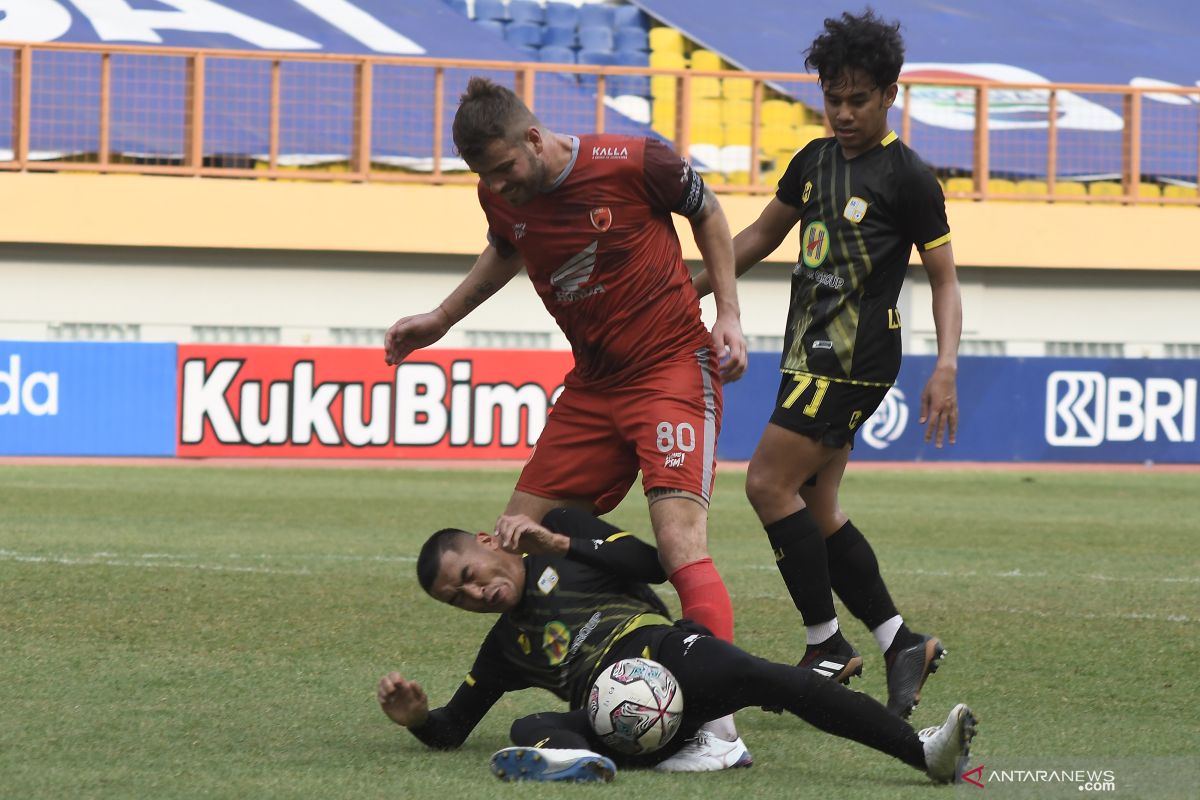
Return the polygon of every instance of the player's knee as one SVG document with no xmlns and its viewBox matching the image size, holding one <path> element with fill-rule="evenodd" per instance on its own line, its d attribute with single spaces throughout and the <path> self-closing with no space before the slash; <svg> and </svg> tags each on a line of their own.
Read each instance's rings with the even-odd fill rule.
<svg viewBox="0 0 1200 800">
<path fill-rule="evenodd" d="M 509 736 L 512 743 L 519 746 L 533 746 L 541 738 L 540 731 L 546 727 L 546 723 L 541 714 L 534 714 L 517 719 L 511 724 Z"/>
<path fill-rule="evenodd" d="M 756 466 L 752 463 L 747 472 L 745 490 L 747 498 L 760 517 L 765 513 L 771 512 L 780 503 L 782 493 L 778 484 L 778 480 L 767 470 Z"/>
</svg>

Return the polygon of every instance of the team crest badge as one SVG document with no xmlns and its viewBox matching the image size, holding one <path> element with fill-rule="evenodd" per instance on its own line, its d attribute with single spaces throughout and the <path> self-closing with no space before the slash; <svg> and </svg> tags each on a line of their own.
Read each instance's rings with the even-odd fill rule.
<svg viewBox="0 0 1200 800">
<path fill-rule="evenodd" d="M 801 256 L 804 264 L 808 267 L 814 269 L 820 266 L 826 258 L 830 250 L 829 233 L 824 223 L 818 220 L 811 223 L 806 227 L 801 240 Z"/>
<path fill-rule="evenodd" d="M 854 224 L 858 224 L 862 222 L 867 212 L 869 204 L 863 199 L 856 196 L 852 196 L 847 203 L 843 212 L 843 217 Z"/>
<path fill-rule="evenodd" d="M 571 637 L 570 631 L 561 621 L 551 621 L 544 627 L 542 648 L 552 666 L 557 666 L 566 658 Z"/>
<path fill-rule="evenodd" d="M 553 568 L 548 566 L 541 575 L 536 584 L 538 588 L 544 595 L 548 595 L 556 587 L 559 580 L 559 575 Z"/>
<path fill-rule="evenodd" d="M 811 181 L 807 181 L 804 187 L 802 195 L 802 202 L 807 203 L 811 195 L 813 185 Z"/>
<path fill-rule="evenodd" d="M 598 207 L 593 209 L 589 212 L 589 216 L 591 223 L 595 229 L 602 233 L 606 232 L 610 229 L 612 222 L 612 214 L 609 207 Z"/>
</svg>

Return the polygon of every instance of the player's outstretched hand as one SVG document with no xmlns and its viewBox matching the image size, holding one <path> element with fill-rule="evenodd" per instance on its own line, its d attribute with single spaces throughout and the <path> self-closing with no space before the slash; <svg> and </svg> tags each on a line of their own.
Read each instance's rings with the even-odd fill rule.
<svg viewBox="0 0 1200 800">
<path fill-rule="evenodd" d="M 400 364 L 415 350 L 430 346 L 440 340 L 449 329 L 449 316 L 439 308 L 431 312 L 402 318 L 392 325 L 385 335 L 384 344 L 386 363 L 392 366 Z"/>
<path fill-rule="evenodd" d="M 928 423 L 925 434 L 925 443 L 935 439 L 935 447 L 941 448 L 945 439 L 951 444 L 955 444 L 958 420 L 958 409 L 956 391 L 956 368 L 948 366 L 936 368 L 924 387 L 921 402 L 920 424 Z"/>
<path fill-rule="evenodd" d="M 525 553 L 541 555 L 565 555 L 569 546 L 569 537 L 553 532 L 538 523 L 526 515 L 501 515 L 496 522 L 495 533 L 501 549 L 513 553 Z"/>
<path fill-rule="evenodd" d="M 419 726 L 427 720 L 429 711 L 427 698 L 422 688 L 415 682 L 407 680 L 397 672 L 390 672 L 379 681 L 377 698 L 384 713 L 396 723 L 406 727 Z"/>
<path fill-rule="evenodd" d="M 734 316 L 726 316 L 718 315 L 712 329 L 713 344 L 720 360 L 720 371 L 723 381 L 730 382 L 738 380 L 744 373 L 748 363 L 747 344 L 741 328 L 740 321 Z"/>
</svg>

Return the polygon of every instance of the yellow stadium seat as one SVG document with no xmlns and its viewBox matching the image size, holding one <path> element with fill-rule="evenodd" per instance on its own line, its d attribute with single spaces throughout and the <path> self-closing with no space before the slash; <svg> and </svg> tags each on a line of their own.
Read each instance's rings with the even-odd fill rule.
<svg viewBox="0 0 1200 800">
<path fill-rule="evenodd" d="M 683 69 L 687 67 L 687 59 L 681 52 L 651 52 L 649 58 L 649 66 L 653 68 L 662 69 Z"/>
<path fill-rule="evenodd" d="M 712 98 L 704 98 L 702 99 L 694 99 L 691 105 L 691 116 L 693 124 L 706 123 L 723 124 L 722 101 Z"/>
<path fill-rule="evenodd" d="M 1016 182 L 1005 179 L 989 179 L 987 182 L 987 192 L 991 195 L 1013 195 L 1017 194 Z"/>
<path fill-rule="evenodd" d="M 1121 184 L 1113 181 L 1095 181 L 1087 184 L 1087 192 L 1090 196 L 1103 197 L 1107 197 L 1120 196 L 1124 195 L 1124 190 Z"/>
<path fill-rule="evenodd" d="M 823 125 L 803 125 L 799 128 L 798 135 L 798 145 L 802 148 L 815 139 L 823 138 L 827 135 Z"/>
<path fill-rule="evenodd" d="M 786 148 L 786 149 L 770 151 L 769 157 L 774 163 L 776 168 L 781 170 L 786 168 L 796 154 L 797 150 L 793 148 Z"/>
<path fill-rule="evenodd" d="M 762 103 L 761 114 L 761 121 L 763 125 L 785 125 L 790 126 L 795 124 L 795 114 L 792 103 L 782 100 L 767 100 Z"/>
<path fill-rule="evenodd" d="M 725 130 L 724 140 L 726 145 L 736 145 L 749 146 L 751 143 L 751 129 L 749 125 L 745 124 L 736 124 L 730 125 L 728 124 L 724 126 Z"/>
<path fill-rule="evenodd" d="M 1160 198 L 1162 195 L 1162 189 L 1158 184 L 1150 183 L 1138 183 L 1138 196 L 1142 198 Z"/>
<path fill-rule="evenodd" d="M 774 151 L 797 148 L 798 139 L 797 129 L 789 125 L 777 124 L 760 128 L 759 137 L 760 148 L 766 151 Z"/>
<path fill-rule="evenodd" d="M 674 102 L 658 100 L 656 99 L 652 107 L 651 117 L 653 130 L 672 139 L 675 135 L 677 107 Z"/>
<path fill-rule="evenodd" d="M 744 125 L 748 126 L 751 121 L 752 115 L 752 103 L 748 101 L 726 99 L 722 101 L 721 116 L 722 122 L 727 125 Z"/>
<path fill-rule="evenodd" d="M 946 180 L 946 186 L 945 190 L 947 194 L 952 194 L 971 193 L 975 191 L 975 187 L 973 178 L 963 177 L 955 177 Z"/>
<path fill-rule="evenodd" d="M 691 79 L 691 95 L 692 99 L 721 98 L 721 80 L 718 78 L 704 77 L 695 77 Z"/>
<path fill-rule="evenodd" d="M 1174 185 L 1166 185 L 1163 190 L 1163 197 L 1174 199 L 1191 199 L 1193 200 L 1197 198 L 1197 188 Z"/>
<path fill-rule="evenodd" d="M 709 144 L 715 145 L 719 147 L 725 145 L 724 136 L 724 128 L 718 123 L 713 123 L 693 121 L 689 133 L 690 142 Z"/>
<path fill-rule="evenodd" d="M 749 172 L 745 171 L 735 171 L 733 172 L 725 173 L 727 185 L 742 186 L 746 186 L 750 184 L 749 176 Z"/>
<path fill-rule="evenodd" d="M 700 49 L 692 51 L 690 58 L 691 68 L 698 70 L 716 71 L 724 68 L 721 57 L 718 54 L 708 50 Z"/>
<path fill-rule="evenodd" d="M 656 100 L 661 99 L 667 100 L 674 103 L 677 95 L 677 79 L 673 76 L 665 76 L 657 75 L 651 77 L 651 94 Z"/>
<path fill-rule="evenodd" d="M 726 182 L 725 176 L 718 172 L 706 172 L 701 175 L 706 183 L 711 186 L 724 185 Z"/>
<path fill-rule="evenodd" d="M 750 101 L 753 97 L 753 81 L 749 79 L 733 78 L 726 78 L 722 80 L 722 96 L 730 100 L 741 100 Z"/>
<path fill-rule="evenodd" d="M 1048 185 L 1046 181 L 1030 179 L 1016 181 L 1016 193 L 1021 195 L 1040 196 L 1049 195 Z"/>
<path fill-rule="evenodd" d="M 1055 184 L 1053 193 L 1056 198 L 1086 196 L 1087 192 L 1085 185 L 1077 181 L 1062 181 Z"/>
<path fill-rule="evenodd" d="M 663 26 L 652 28 L 648 33 L 651 52 L 672 52 L 682 54 L 684 50 L 684 38 L 681 32 L 673 28 Z"/>
</svg>

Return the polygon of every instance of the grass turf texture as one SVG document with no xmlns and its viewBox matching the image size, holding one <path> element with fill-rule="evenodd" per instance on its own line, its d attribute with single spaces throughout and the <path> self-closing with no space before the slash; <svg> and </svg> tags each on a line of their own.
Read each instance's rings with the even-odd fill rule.
<svg viewBox="0 0 1200 800">
<path fill-rule="evenodd" d="M 426 599 L 415 582 L 413 556 L 428 532 L 445 525 L 486 529 L 509 495 L 515 472 L 313 469 L 0 466 L 0 710 L 0 794 L 14 798 L 312 797 L 323 798 L 588 797 L 618 791 L 663 799 L 748 792 L 752 797 L 948 797 L 911 768 L 864 747 L 821 734 L 793 717 L 747 709 L 737 720 L 757 762 L 754 768 L 701 777 L 625 771 L 612 787 L 501 784 L 488 775 L 487 757 L 505 744 L 511 719 L 559 703 L 536 689 L 505 697 L 457 753 L 431 752 L 380 714 L 373 693 L 378 676 L 393 668 L 422 682 L 434 706 L 450 698 L 492 618 L 466 614 Z M 915 629 L 941 634 L 950 652 L 912 719 L 917 728 L 938 724 L 955 701 L 969 702 L 982 719 L 973 764 L 1021 763 L 1046 769 L 1145 763 L 1192 764 L 1200 748 L 1198 648 L 1200 556 L 1195 517 L 1195 474 L 855 472 L 853 466 L 842 489 L 847 511 L 874 544 L 897 604 Z M 738 644 L 764 657 L 793 663 L 803 650 L 803 629 L 774 568 L 764 536 L 741 493 L 742 473 L 723 472 L 710 520 L 710 548 L 735 600 Z M 867 659 L 859 689 L 884 698 L 883 663 L 870 634 L 841 609 L 843 628 Z M 648 538 L 644 501 L 634 494 L 609 519 Z M 662 594 L 675 610 L 679 602 L 668 586 Z"/>
</svg>

